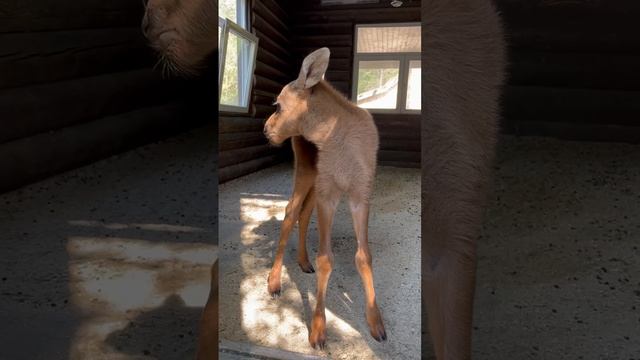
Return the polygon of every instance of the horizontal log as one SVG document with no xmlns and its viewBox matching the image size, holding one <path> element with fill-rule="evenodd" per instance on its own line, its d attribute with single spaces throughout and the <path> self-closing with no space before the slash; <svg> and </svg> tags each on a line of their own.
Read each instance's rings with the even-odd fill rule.
<svg viewBox="0 0 640 360">
<path fill-rule="evenodd" d="M 268 11 L 272 14 L 270 18 L 276 19 L 281 22 L 285 24 L 289 24 L 290 20 L 290 11 L 283 9 L 282 5 L 283 6 L 282 2 L 275 0 L 256 0 L 253 2 L 255 10 L 266 14 Z"/>
<path fill-rule="evenodd" d="M 604 29 L 600 26 L 596 27 L 589 23 L 573 27 L 565 25 L 559 25 L 555 26 L 546 24 L 542 26 L 537 24 L 526 27 L 516 23 L 512 24 L 506 23 L 507 40 L 509 47 L 514 50 L 530 51 L 595 53 L 640 53 L 640 42 L 635 32 L 636 25 L 614 29 L 610 28 Z"/>
<path fill-rule="evenodd" d="M 267 144 L 268 142 L 261 130 L 254 132 L 221 133 L 219 135 L 219 152 L 254 146 Z"/>
<path fill-rule="evenodd" d="M 353 47 L 353 35 L 349 34 L 341 35 L 321 35 L 315 34 L 311 35 L 303 34 L 297 34 L 293 36 L 292 42 L 299 44 L 305 44 L 305 46 L 315 47 L 319 47 L 346 46 Z"/>
<path fill-rule="evenodd" d="M 291 55 L 290 50 L 283 45 L 272 39 L 268 35 L 264 33 L 259 29 L 252 30 L 259 39 L 259 44 L 258 42 L 259 50 L 263 49 L 268 51 L 276 57 L 283 59 L 289 59 Z"/>
<path fill-rule="evenodd" d="M 219 168 L 230 166 L 267 156 L 279 153 L 282 149 L 271 146 L 272 145 L 264 144 L 266 145 L 261 145 L 219 152 L 218 157 L 219 158 L 218 163 Z"/>
<path fill-rule="evenodd" d="M 275 108 L 274 106 L 268 105 L 264 105 L 256 104 L 254 105 L 255 109 L 254 117 L 263 121 L 274 112 Z"/>
<path fill-rule="evenodd" d="M 601 123 L 621 125 L 631 125 L 640 126 L 640 91 L 626 91 L 541 87 L 507 86 L 503 96 L 504 117 L 511 120 L 548 121 L 583 123 Z"/>
<path fill-rule="evenodd" d="M 355 27 L 353 21 L 347 21 L 345 22 L 317 23 L 297 23 L 292 26 L 292 33 L 297 34 L 325 34 L 330 35 L 347 34 L 351 34 L 355 32 Z"/>
<path fill-rule="evenodd" d="M 563 24 L 588 24 L 592 25 L 596 24 L 603 28 L 623 22 L 633 22 L 637 20 L 637 15 L 640 11 L 640 4 L 634 0 L 596 1 L 532 1 L 510 0 L 499 0 L 495 2 L 503 18 L 508 22 L 525 25 L 538 24 L 552 25 Z"/>
<path fill-rule="evenodd" d="M 414 151 L 405 151 L 383 150 L 379 150 L 378 153 L 378 161 L 388 161 L 407 162 L 411 162 L 420 163 L 421 154 L 420 150 Z"/>
<path fill-rule="evenodd" d="M 278 23 L 276 19 L 270 17 L 264 18 L 259 12 L 253 12 L 252 15 L 252 25 L 253 29 L 259 30 L 263 34 L 269 37 L 269 39 L 279 44 L 284 47 L 288 48 L 290 45 L 289 33 L 288 28 L 285 24 Z"/>
<path fill-rule="evenodd" d="M 353 55 L 353 46 L 330 46 L 331 58 L 348 58 L 350 59 Z M 295 58 L 300 60 L 304 58 L 304 57 L 317 49 L 317 47 L 311 47 L 304 44 L 292 44 L 294 47 L 292 52 L 293 52 Z M 304 34 L 304 32 L 296 32 L 300 34 Z"/>
<path fill-rule="evenodd" d="M 640 90 L 640 72 L 636 71 L 640 60 L 640 55 L 626 54 L 578 53 L 538 52 L 518 51 L 511 54 L 510 59 L 509 83 L 513 85 L 530 86 L 543 86 L 606 89 L 631 90 Z"/>
<path fill-rule="evenodd" d="M 404 129 L 378 129 L 380 138 L 388 139 L 401 140 L 415 140 L 420 138 L 420 131 L 408 131 Z"/>
<path fill-rule="evenodd" d="M 71 31 L 24 33 L 0 34 L 0 87 L 7 88 L 71 79 L 152 66 L 154 57 L 140 31 L 139 27 L 131 28 L 98 29 Z"/>
<path fill-rule="evenodd" d="M 272 155 L 268 156 L 241 163 L 218 169 L 219 182 L 222 183 L 257 171 L 277 164 L 282 162 L 283 156 L 281 155 Z"/>
<path fill-rule="evenodd" d="M 79 29 L 134 26 L 140 23 L 144 7 L 142 1 L 120 0 L 105 1 L 101 0 L 85 0 L 81 1 L 73 0 L 45 1 L 39 0 L 0 0 L 0 33 Z"/>
<path fill-rule="evenodd" d="M 271 106 L 272 108 L 272 112 L 276 108 L 272 105 L 277 97 L 269 93 L 264 95 L 255 93 L 252 100 L 254 104 L 258 105 L 262 105 Z"/>
<path fill-rule="evenodd" d="M 255 75 L 255 81 L 254 88 L 269 92 L 275 94 L 279 94 L 285 84 L 286 83 L 279 83 L 273 80 L 263 76 L 259 75 Z"/>
<path fill-rule="evenodd" d="M 379 160 L 378 163 L 379 166 L 385 166 L 403 168 L 421 168 L 421 163 L 419 162 L 415 162 L 393 161 L 389 161 Z"/>
<path fill-rule="evenodd" d="M 343 82 L 349 82 L 351 79 L 351 71 L 345 71 L 333 70 L 329 69 L 326 74 L 326 79 L 330 82 L 336 81 Z"/>
<path fill-rule="evenodd" d="M 286 60 L 277 56 L 272 53 L 267 49 L 259 45 L 258 50 L 256 57 L 256 65 L 260 63 L 266 64 L 270 66 L 279 68 L 282 72 L 287 73 L 292 73 L 292 66 L 287 62 L 288 58 Z"/>
<path fill-rule="evenodd" d="M 83 165 L 114 154 L 161 138 L 191 126 L 194 122 L 185 120 L 181 113 L 182 108 L 180 104 L 174 103 L 161 106 L 140 109 L 130 112 L 102 118 L 94 121 L 8 142 L 0 145 L 0 166 L 4 175 L 0 177 L 0 192 L 11 190 L 54 174 Z"/>
<path fill-rule="evenodd" d="M 379 148 L 382 152 L 384 150 L 395 151 L 421 152 L 421 141 L 419 136 L 409 139 L 390 139 L 385 137 L 381 134 Z"/>
<path fill-rule="evenodd" d="M 269 64 L 262 62 L 256 62 L 255 74 L 265 77 L 269 78 L 279 83 L 286 83 L 290 81 L 294 78 L 293 74 L 289 74 L 279 68 L 273 66 Z"/>
<path fill-rule="evenodd" d="M 0 134 L 0 143 L 27 136 L 103 117 L 109 115 L 130 111 L 136 108 L 165 103 L 179 92 L 169 81 L 163 81 L 158 74 L 149 69 L 144 69 L 120 73 L 110 74 L 33 86 L 16 88 L 0 91 L 0 111 L 5 119 L 12 119 L 3 123 L 3 130 Z"/>
<path fill-rule="evenodd" d="M 248 132 L 257 133 L 262 132 L 264 125 L 264 120 L 250 117 L 233 117 L 221 116 L 218 118 L 219 122 L 218 125 L 220 134 L 229 133 Z"/>
<path fill-rule="evenodd" d="M 534 121 L 517 121 L 517 134 L 524 136 L 539 136 L 552 137 L 566 140 L 585 141 L 624 142 L 634 144 L 640 144 L 640 126 L 626 126 L 611 124 L 580 123 L 582 124 L 562 122 Z"/>
<path fill-rule="evenodd" d="M 387 131 L 393 132 L 396 131 L 402 132 L 403 131 L 414 134 L 420 131 L 421 125 L 421 116 L 413 114 L 380 114 L 378 113 L 373 115 L 374 120 L 380 132 Z"/>
</svg>

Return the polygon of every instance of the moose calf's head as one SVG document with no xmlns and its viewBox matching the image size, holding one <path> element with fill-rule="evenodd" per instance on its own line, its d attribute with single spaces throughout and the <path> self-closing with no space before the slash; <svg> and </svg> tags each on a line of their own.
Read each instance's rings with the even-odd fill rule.
<svg viewBox="0 0 640 360">
<path fill-rule="evenodd" d="M 276 111 L 268 118 L 264 127 L 264 133 L 271 143 L 275 145 L 279 145 L 287 139 L 293 136 L 302 135 L 305 122 L 309 121 L 314 116 L 316 112 L 322 110 L 315 108 L 319 105 L 313 102 L 313 87 L 322 80 L 328 66 L 330 54 L 329 49 L 325 47 L 317 50 L 308 55 L 303 62 L 298 78 L 284 87 L 274 103 L 276 107 Z"/>
<path fill-rule="evenodd" d="M 216 49 L 216 31 L 217 25 L 216 2 L 209 0 L 147 0 L 145 14 L 142 21 L 142 30 L 152 46 L 159 54 L 166 67 L 173 72 L 187 74 L 198 72 L 207 58 Z"/>
</svg>

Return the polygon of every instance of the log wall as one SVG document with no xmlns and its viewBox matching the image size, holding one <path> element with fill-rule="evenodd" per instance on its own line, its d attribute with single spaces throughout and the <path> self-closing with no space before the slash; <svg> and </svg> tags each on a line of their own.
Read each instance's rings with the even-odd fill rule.
<svg viewBox="0 0 640 360">
<path fill-rule="evenodd" d="M 258 48 L 249 114 L 219 113 L 219 181 L 224 182 L 276 164 L 286 159 L 290 151 L 290 146 L 286 145 L 280 148 L 270 146 L 263 133 L 264 120 L 275 110 L 272 104 L 284 85 L 291 81 L 294 76 L 291 64 L 290 16 L 279 1 L 272 0 L 253 0 L 250 5 L 251 32 L 259 38 Z"/>
<path fill-rule="evenodd" d="M 573 1 L 543 0 L 526 1 L 520 0 L 497 0 L 497 5 L 503 17 L 509 46 L 510 75 L 504 94 L 504 128 L 506 132 L 527 135 L 553 136 L 567 139 L 640 142 L 640 73 L 637 68 L 640 60 L 640 40 L 637 21 L 640 10 L 640 2 L 632 0 L 602 1 L 578 0 Z"/>
<path fill-rule="evenodd" d="M 158 72 L 151 69 L 156 60 L 140 31 L 140 23 L 143 13 L 143 3 L 139 1 L 119 0 L 106 1 L 90 0 L 79 1 L 63 0 L 54 2 L 45 0 L 0 0 L 0 107 L 0 170 L 0 192 L 10 190 L 53 174 L 73 168 L 171 134 L 206 120 L 196 116 L 193 107 L 186 113 L 182 94 L 189 94 L 190 82 L 163 80 Z"/>
<path fill-rule="evenodd" d="M 292 50 L 295 67 L 299 66 L 306 55 L 315 49 L 325 46 L 331 50 L 331 58 L 326 78 L 335 87 L 350 98 L 352 83 L 355 24 L 407 22 L 420 22 L 420 1 L 406 1 L 401 8 L 394 8 L 384 1 L 377 4 L 322 6 L 319 0 L 292 2 Z M 378 157 L 381 165 L 387 165 L 407 167 L 420 167 L 420 115 L 394 114 L 373 114 L 380 133 L 380 149 Z"/>
</svg>

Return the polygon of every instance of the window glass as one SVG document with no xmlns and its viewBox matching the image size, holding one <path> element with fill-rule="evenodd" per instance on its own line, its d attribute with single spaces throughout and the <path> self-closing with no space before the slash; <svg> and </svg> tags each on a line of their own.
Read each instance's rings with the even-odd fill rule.
<svg viewBox="0 0 640 360">
<path fill-rule="evenodd" d="M 218 11 L 219 13 L 219 17 L 228 19 L 232 21 L 237 24 L 239 24 L 238 17 L 237 18 L 238 11 L 237 4 L 237 0 L 219 0 Z"/>
<path fill-rule="evenodd" d="M 220 105 L 226 105 L 240 107 L 248 107 L 250 85 L 255 51 L 255 43 L 243 37 L 238 33 L 233 30 L 229 30 L 226 46 L 226 55 L 220 101 Z"/>
<path fill-rule="evenodd" d="M 392 61 L 383 60 L 379 61 L 358 61 L 357 104 L 364 108 L 391 109 L 395 109 L 397 100 L 400 61 Z"/>
<path fill-rule="evenodd" d="M 417 60 L 411 60 L 409 63 L 409 68 L 407 90 L 406 104 L 406 108 L 410 110 L 421 110 L 421 61 Z"/>
</svg>

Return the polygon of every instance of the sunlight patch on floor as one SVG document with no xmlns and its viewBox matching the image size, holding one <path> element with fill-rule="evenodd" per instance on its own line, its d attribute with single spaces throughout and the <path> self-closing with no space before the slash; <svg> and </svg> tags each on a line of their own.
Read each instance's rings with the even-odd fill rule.
<svg viewBox="0 0 640 360">
<path fill-rule="evenodd" d="M 67 223 L 74 226 L 97 227 L 113 230 L 135 229 L 152 231 L 173 232 L 184 232 L 188 233 L 205 232 L 209 232 L 203 228 L 179 225 L 163 224 L 145 224 L 135 223 L 131 224 L 115 223 L 106 223 L 102 221 L 76 220 L 72 220 Z"/>
<path fill-rule="evenodd" d="M 127 326 L 133 318 L 142 313 L 160 307 L 169 297 L 177 295 L 186 307 L 203 307 L 209 294 L 210 278 L 210 266 L 217 256 L 217 247 L 208 244 L 188 243 L 157 243 L 145 240 L 125 238 L 72 236 L 68 238 L 67 249 L 69 256 L 69 282 L 72 303 L 84 313 L 87 317 L 76 332 L 71 343 L 71 352 L 74 358 L 91 359 L 95 358 L 122 359 L 129 358 L 109 346 L 105 341 L 108 335 Z"/>
<path fill-rule="evenodd" d="M 276 196 L 267 194 L 267 196 L 263 195 L 258 195 L 261 197 L 250 197 L 244 196 L 240 199 L 241 213 L 241 220 L 245 223 L 241 235 L 242 244 L 248 246 L 252 245 L 257 240 L 261 237 L 253 231 L 264 222 L 273 219 L 280 221 L 284 220 L 285 211 L 288 201 L 282 196 Z"/>
</svg>

